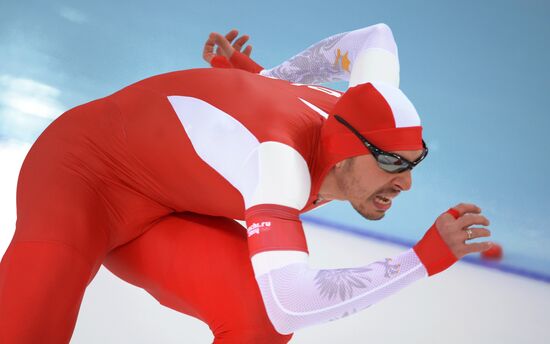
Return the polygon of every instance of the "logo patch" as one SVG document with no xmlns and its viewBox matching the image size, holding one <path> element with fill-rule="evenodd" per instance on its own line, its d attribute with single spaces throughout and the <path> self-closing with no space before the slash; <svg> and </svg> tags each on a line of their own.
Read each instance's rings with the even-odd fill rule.
<svg viewBox="0 0 550 344">
<path fill-rule="evenodd" d="M 269 221 L 265 221 L 261 222 L 255 222 L 250 225 L 247 229 L 248 237 L 250 237 L 256 234 L 260 234 L 260 230 L 261 231 L 269 230 L 271 226 L 271 222 Z"/>
</svg>

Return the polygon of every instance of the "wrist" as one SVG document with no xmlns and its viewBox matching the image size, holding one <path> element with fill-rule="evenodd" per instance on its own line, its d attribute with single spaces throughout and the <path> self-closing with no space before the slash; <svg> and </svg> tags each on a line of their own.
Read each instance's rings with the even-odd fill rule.
<svg viewBox="0 0 550 344">
<path fill-rule="evenodd" d="M 426 232 L 424 236 L 413 248 L 415 252 L 426 269 L 429 276 L 436 274 L 445 270 L 455 263 L 458 260 L 452 252 L 441 236 L 435 224 Z"/>
<path fill-rule="evenodd" d="M 229 60 L 224 56 L 220 55 L 217 55 L 213 57 L 210 62 L 211 66 L 217 68 L 233 68 L 233 66 Z"/>
<path fill-rule="evenodd" d="M 248 71 L 254 73 L 258 73 L 264 69 L 264 68 L 251 59 L 250 57 L 236 50 L 235 49 L 229 60 L 234 67 Z"/>
</svg>

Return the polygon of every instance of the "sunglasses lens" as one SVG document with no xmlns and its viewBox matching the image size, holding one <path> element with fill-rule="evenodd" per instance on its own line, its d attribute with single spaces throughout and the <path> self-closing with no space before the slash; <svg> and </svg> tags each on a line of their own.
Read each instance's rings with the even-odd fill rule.
<svg viewBox="0 0 550 344">
<path fill-rule="evenodd" d="M 391 173 L 397 173 L 402 172 L 408 169 L 408 164 L 403 160 L 390 155 L 381 154 L 377 156 L 377 161 L 380 167 L 384 170 Z"/>
</svg>

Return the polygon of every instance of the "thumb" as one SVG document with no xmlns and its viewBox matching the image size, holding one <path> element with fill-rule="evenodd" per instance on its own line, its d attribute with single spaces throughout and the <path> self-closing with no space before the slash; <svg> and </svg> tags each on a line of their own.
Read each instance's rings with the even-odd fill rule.
<svg viewBox="0 0 550 344">
<path fill-rule="evenodd" d="M 214 53 L 215 38 L 214 33 L 211 33 L 205 43 L 203 50 L 203 58 L 206 62 L 210 63 L 213 57 L 215 56 Z"/>
</svg>

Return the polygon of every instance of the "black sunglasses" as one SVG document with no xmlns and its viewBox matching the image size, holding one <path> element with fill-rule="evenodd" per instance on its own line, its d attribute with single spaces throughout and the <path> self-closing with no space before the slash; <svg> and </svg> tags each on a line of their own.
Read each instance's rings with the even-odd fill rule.
<svg viewBox="0 0 550 344">
<path fill-rule="evenodd" d="M 341 117 L 335 114 L 335 119 L 345 126 L 355 134 L 363 143 L 371 153 L 376 160 L 380 168 L 389 173 L 399 173 L 411 170 L 423 160 L 428 155 L 428 149 L 423 139 L 422 141 L 423 145 L 423 153 L 419 158 L 412 162 L 401 156 L 390 152 L 383 151 L 371 143 L 353 127 Z"/>
</svg>

